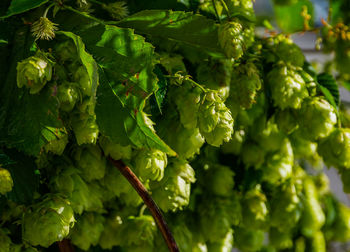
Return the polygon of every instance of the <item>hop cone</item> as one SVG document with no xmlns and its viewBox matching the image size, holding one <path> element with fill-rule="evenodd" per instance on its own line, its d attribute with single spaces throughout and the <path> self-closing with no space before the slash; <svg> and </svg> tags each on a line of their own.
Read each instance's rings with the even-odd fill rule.
<svg viewBox="0 0 350 252">
<path fill-rule="evenodd" d="M 242 35 L 243 31 L 243 27 L 241 23 L 233 21 L 229 22 L 226 22 L 220 25 L 218 31 L 218 33 L 219 43 L 228 58 L 232 58 L 236 59 L 240 58 L 243 54 L 245 48 L 244 41 L 244 36 Z"/>
<path fill-rule="evenodd" d="M 248 62 L 248 63 L 240 65 L 233 73 L 231 81 L 231 88 L 230 92 L 231 96 L 230 99 L 233 99 L 239 102 L 240 105 L 244 108 L 250 108 L 255 101 L 257 92 L 261 87 L 261 82 L 259 72 L 254 63 Z"/>
<path fill-rule="evenodd" d="M 279 129 L 280 130 L 285 133 L 287 134 L 291 134 L 293 132 L 298 128 L 297 117 L 297 113 L 295 110 L 291 109 L 286 109 L 284 110 L 279 110 L 275 115 L 275 121 Z"/>
<path fill-rule="evenodd" d="M 81 249 L 87 251 L 90 247 L 98 244 L 101 234 L 104 229 L 104 224 L 105 218 L 101 215 L 96 213 L 90 212 L 86 212 L 78 219 L 77 223 L 71 231 L 70 236 L 72 243 Z"/>
<path fill-rule="evenodd" d="M 105 222 L 104 229 L 101 234 L 100 238 L 99 243 L 102 249 L 111 249 L 115 246 L 120 246 L 123 242 L 124 239 L 123 234 L 123 227 L 124 221 L 122 217 L 121 217 L 119 213 L 114 213 L 109 217 L 107 218 Z"/>
<path fill-rule="evenodd" d="M 57 155 L 62 155 L 63 151 L 64 153 L 65 148 L 68 143 L 68 134 L 64 134 L 64 135 L 60 137 L 57 139 L 50 141 L 45 145 L 44 146 L 45 151 L 53 153 Z"/>
<path fill-rule="evenodd" d="M 37 55 L 25 59 L 17 64 L 17 85 L 20 89 L 24 86 L 30 89 L 30 94 L 35 94 L 39 92 L 52 77 L 52 62 L 42 53 L 37 53 Z"/>
<path fill-rule="evenodd" d="M 274 104 L 282 109 L 288 108 L 292 108 L 296 109 L 301 107 L 301 104 L 304 98 L 308 97 L 308 92 L 304 81 L 302 77 L 295 71 L 291 69 L 284 65 L 279 65 L 269 72 L 267 76 L 267 80 L 269 87 L 271 91 L 272 99 L 274 100 Z"/>
<path fill-rule="evenodd" d="M 131 158 L 132 153 L 132 149 L 130 145 L 124 146 L 117 143 L 113 143 L 108 137 L 102 136 L 100 137 L 99 138 L 99 143 L 105 155 L 105 156 L 109 156 L 113 158 L 114 160 L 118 160 L 123 159 L 130 160 Z"/>
<path fill-rule="evenodd" d="M 306 139 L 313 141 L 326 137 L 332 132 L 337 121 L 337 118 L 335 110 L 327 101 L 321 98 L 312 98 L 314 99 L 309 99 L 304 102 L 299 115 L 299 122 L 298 120 L 301 135 Z"/>
<path fill-rule="evenodd" d="M 23 240 L 34 246 L 48 247 L 55 242 L 63 240 L 64 238 L 68 236 L 69 232 L 75 221 L 72 209 L 68 201 L 58 196 L 49 196 L 48 198 L 32 206 L 24 213 L 22 221 L 22 236 Z"/>
<path fill-rule="evenodd" d="M 56 55 L 56 59 L 57 57 L 61 62 L 70 61 L 74 61 L 78 58 L 77 51 L 75 44 L 70 40 L 68 40 L 61 43 L 58 43 L 58 44 L 55 51 Z"/>
<path fill-rule="evenodd" d="M 319 143 L 318 148 L 318 153 L 322 156 L 324 161 L 328 166 L 341 167 L 348 169 L 350 168 L 350 129 L 336 128 L 329 136 Z"/>
<path fill-rule="evenodd" d="M 282 35 L 280 35 L 275 38 L 274 37 L 275 42 L 275 46 L 274 49 L 276 54 L 279 58 L 281 60 L 288 64 L 293 65 L 291 66 L 302 67 L 304 64 L 305 58 L 301 49 L 295 44 L 294 44 L 292 40 Z"/>
<path fill-rule="evenodd" d="M 1 164 L 0 167 L 0 194 L 5 194 L 11 191 L 12 191 L 13 185 L 13 181 L 10 173 L 7 169 L 1 168 Z"/>
<path fill-rule="evenodd" d="M 72 111 L 75 105 L 79 100 L 80 98 L 80 94 L 79 89 L 77 83 L 65 82 L 57 87 L 57 96 L 59 100 L 60 104 L 60 109 L 66 112 L 68 112 Z"/>
<path fill-rule="evenodd" d="M 54 38 L 55 36 L 55 31 L 58 30 L 57 25 L 49 20 L 48 18 L 44 17 L 40 17 L 39 20 L 36 21 L 32 24 L 31 31 L 33 34 L 36 40 L 41 39 L 50 40 Z"/>
<path fill-rule="evenodd" d="M 224 238 L 220 241 L 215 242 L 211 243 L 208 243 L 208 251 L 215 252 L 228 252 L 232 251 L 233 243 L 234 239 L 233 238 L 233 229 L 229 230 Z"/>
<path fill-rule="evenodd" d="M 236 247 L 242 251 L 259 251 L 263 245 L 264 239 L 264 231 L 260 230 L 249 229 L 247 228 L 239 227 L 235 229 L 235 235 L 234 235 Z"/>
<path fill-rule="evenodd" d="M 180 210 L 189 203 L 191 183 L 194 183 L 195 181 L 194 171 L 190 165 L 184 161 L 180 160 L 174 160 L 171 164 L 170 163 L 165 171 L 164 178 L 160 182 L 156 183 L 151 183 L 151 187 L 152 195 L 154 199 L 158 204 L 162 210 L 166 212 L 170 210 L 173 211 Z"/>
<path fill-rule="evenodd" d="M 88 145 L 82 148 L 79 148 L 75 154 L 75 159 L 77 163 L 77 165 L 82 172 L 82 177 L 87 181 L 91 181 L 95 179 L 99 179 L 103 178 L 105 174 L 106 164 L 106 159 L 102 155 L 101 151 L 99 147 L 94 145 Z"/>
<path fill-rule="evenodd" d="M 136 156 L 134 160 L 135 165 L 134 166 L 136 174 L 144 181 L 151 180 L 155 181 L 159 181 L 163 178 L 164 174 L 164 170 L 167 165 L 167 157 L 166 153 L 163 152 L 155 149 L 147 150 L 148 149 L 144 149 L 140 151 L 139 151 Z"/>
<path fill-rule="evenodd" d="M 78 144 L 78 145 L 87 144 L 95 144 L 97 140 L 99 132 L 99 130 L 98 126 L 96 122 L 96 116 L 92 115 L 87 115 L 82 116 L 75 116 L 72 120 L 72 125 L 76 140 Z"/>
<path fill-rule="evenodd" d="M 293 247 L 293 241 L 292 239 L 293 237 L 291 232 L 281 232 L 279 229 L 275 228 L 271 228 L 269 231 L 269 240 L 272 246 L 276 248 L 277 249 L 282 249 L 280 250 L 291 248 Z"/>
<path fill-rule="evenodd" d="M 76 83 L 78 83 L 81 91 L 84 96 L 88 96 L 88 97 L 92 96 L 92 84 L 90 80 L 90 78 L 86 69 L 84 66 L 80 66 L 75 72 L 73 77 Z"/>
</svg>

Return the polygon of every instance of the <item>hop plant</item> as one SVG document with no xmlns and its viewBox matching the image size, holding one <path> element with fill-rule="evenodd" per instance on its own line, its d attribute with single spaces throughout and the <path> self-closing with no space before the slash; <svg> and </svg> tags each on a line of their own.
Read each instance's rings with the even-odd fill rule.
<svg viewBox="0 0 350 252">
<path fill-rule="evenodd" d="M 78 219 L 76 224 L 71 231 L 70 236 L 72 243 L 81 249 L 87 251 L 92 246 L 97 245 L 100 239 L 101 234 L 104 229 L 104 224 L 105 218 L 101 215 L 96 213 L 90 212 L 86 212 Z"/>
<path fill-rule="evenodd" d="M 306 87 L 305 82 L 301 76 L 297 72 L 291 68 L 287 67 L 286 65 L 280 64 L 268 73 L 267 78 L 267 82 L 269 86 L 274 104 L 282 109 L 291 108 L 297 109 L 301 107 L 301 104 L 304 98 L 308 97 L 308 91 Z"/>
<path fill-rule="evenodd" d="M 267 200 L 265 195 L 260 188 L 260 185 L 257 185 L 256 187 L 247 192 L 244 196 L 242 200 L 242 208 L 245 211 L 242 211 L 243 221 L 242 223 L 244 227 L 251 229 L 263 229 L 266 225 L 268 218 L 268 213 Z"/>
<path fill-rule="evenodd" d="M 298 120 L 300 130 L 300 134 L 306 139 L 313 141 L 326 137 L 332 132 L 337 121 L 337 118 L 335 110 L 327 101 L 321 98 L 314 98 L 312 99 L 308 99 L 304 102 L 302 107 L 299 113 Z"/>
<path fill-rule="evenodd" d="M 36 40 L 41 39 L 50 40 L 54 38 L 55 36 L 55 31 L 59 29 L 57 27 L 58 25 L 52 22 L 46 17 L 40 17 L 39 20 L 36 21 L 32 24 L 31 31 Z"/>
<path fill-rule="evenodd" d="M 23 60 L 17 64 L 17 85 L 19 88 L 26 87 L 30 89 L 29 92 L 31 94 L 35 94 L 39 92 L 52 77 L 52 68 L 53 62 L 46 57 L 44 53 L 38 52 L 36 55 Z"/>
<path fill-rule="evenodd" d="M 68 166 L 61 171 L 58 175 L 52 178 L 51 183 L 53 188 L 58 192 L 62 193 L 70 200 L 71 206 L 75 213 L 82 214 L 84 210 L 87 211 L 100 211 L 103 207 L 102 198 L 106 198 L 106 195 L 101 193 L 99 190 L 94 190 L 96 188 L 88 184 L 81 178 L 80 171 L 74 167 Z"/>
<path fill-rule="evenodd" d="M 57 98 L 59 99 L 60 105 L 60 109 L 63 111 L 68 112 L 72 111 L 75 106 L 75 104 L 79 101 L 80 97 L 80 94 L 79 89 L 77 83 L 71 82 L 65 82 L 58 86 L 57 91 Z"/>
<path fill-rule="evenodd" d="M 213 243 L 217 242 L 221 242 L 226 236 L 228 232 L 230 232 L 232 225 L 238 225 L 242 218 L 242 211 L 240 203 L 237 195 L 232 195 L 234 196 L 228 198 L 218 197 L 214 197 L 207 201 L 208 198 L 204 198 L 198 206 L 198 208 L 196 211 L 199 215 L 199 223 L 204 236 L 205 240 Z M 207 232 L 207 230 L 211 230 L 211 232 Z"/>
<path fill-rule="evenodd" d="M 68 134 L 63 134 L 63 135 L 59 137 L 56 139 L 49 141 L 45 146 L 44 144 L 44 148 L 46 152 L 50 152 L 57 155 L 62 155 L 68 142 Z"/>
<path fill-rule="evenodd" d="M 5 194 L 11 191 L 12 191 L 13 185 L 14 185 L 13 182 L 12 177 L 10 173 L 7 169 L 2 168 L 0 164 L 0 194 Z"/>
<path fill-rule="evenodd" d="M 279 35 L 274 38 L 273 38 L 275 46 L 274 45 L 273 49 L 275 52 L 279 59 L 286 63 L 296 67 L 302 67 L 304 64 L 305 58 L 303 54 L 301 49 L 295 44 L 293 42 L 290 38 L 288 38 L 283 35 Z"/>
<path fill-rule="evenodd" d="M 334 237 L 331 238 L 333 239 L 342 242 L 347 242 L 350 238 L 350 208 L 341 203 L 336 204 L 336 217 L 334 222 L 332 226 Z"/>
<path fill-rule="evenodd" d="M 269 231 L 269 240 L 271 245 L 277 249 L 282 249 L 280 250 L 291 248 L 293 247 L 292 233 L 290 232 L 282 232 L 277 228 L 271 228 Z"/>
<path fill-rule="evenodd" d="M 101 179 L 104 177 L 106 168 L 106 160 L 102 155 L 101 151 L 99 147 L 94 145 L 88 145 L 82 148 L 78 148 L 75 154 L 75 159 L 77 163 L 77 165 L 82 172 L 82 177 L 87 181 L 91 181 L 95 179 Z"/>
<path fill-rule="evenodd" d="M 27 209 L 23 216 L 22 223 L 22 236 L 23 240 L 34 246 L 48 247 L 55 242 L 63 240 L 64 238 L 68 236 L 69 232 L 75 221 L 73 211 L 68 201 L 56 195 L 50 195 L 45 199 Z"/>
<path fill-rule="evenodd" d="M 76 83 L 78 83 L 81 91 L 84 96 L 88 96 L 88 97 L 92 96 L 92 84 L 90 80 L 90 78 L 86 69 L 84 66 L 80 66 L 75 72 L 73 77 Z"/>
<path fill-rule="evenodd" d="M 116 2 L 108 4 L 103 4 L 102 7 L 106 10 L 108 11 L 112 18 L 116 20 L 120 20 L 124 18 L 129 15 L 128 14 L 129 12 L 127 7 L 126 2 L 122 1 L 117 1 L 119 2 Z"/>
<path fill-rule="evenodd" d="M 240 106 L 247 109 L 250 108 L 255 101 L 257 95 L 257 91 L 261 89 L 261 82 L 258 69 L 256 68 L 255 64 L 251 62 L 247 62 L 246 64 L 238 66 L 235 70 L 232 75 L 231 84 L 231 88 L 230 92 L 231 96 L 230 99 L 234 99 L 239 102 Z"/>
<path fill-rule="evenodd" d="M 208 243 L 208 251 L 219 252 L 227 252 L 232 251 L 233 243 L 233 230 L 231 229 L 221 241 L 214 242 L 212 243 Z"/>
<path fill-rule="evenodd" d="M 174 88 L 173 94 L 168 94 L 173 96 L 172 97 L 180 116 L 180 120 L 184 127 L 188 129 L 192 129 L 197 127 L 197 117 L 201 99 L 202 90 L 198 87 L 193 87 L 189 82 L 184 82 L 182 86 Z"/>
<path fill-rule="evenodd" d="M 180 160 L 175 160 L 170 163 L 165 171 L 164 178 L 159 182 L 152 182 L 150 185 L 153 197 L 162 210 L 166 212 L 170 210 L 173 211 L 180 210 L 189 203 L 190 192 L 191 184 L 195 182 L 194 170 L 192 168 L 186 161 Z"/>
<path fill-rule="evenodd" d="M 114 160 L 118 160 L 123 159 L 130 160 L 132 155 L 132 149 L 130 145 L 124 146 L 120 144 L 112 142 L 109 138 L 104 136 L 100 136 L 99 139 L 99 143 L 105 155 L 105 156 L 109 156 L 113 158 Z"/>
<path fill-rule="evenodd" d="M 87 144 L 95 144 L 97 141 L 99 130 L 98 126 L 96 122 L 96 116 L 94 115 L 86 115 L 82 116 L 76 115 L 75 116 L 72 120 L 72 125 L 76 140 L 78 144 L 78 145 Z"/>
<path fill-rule="evenodd" d="M 264 231 L 245 228 L 243 227 L 239 227 L 235 229 L 234 241 L 238 249 L 242 251 L 258 251 L 262 248 L 264 240 Z"/>
<path fill-rule="evenodd" d="M 309 177 L 305 178 L 303 183 L 304 189 L 305 198 L 303 204 L 304 208 L 301 219 L 301 230 L 304 235 L 308 237 L 312 237 L 315 233 L 319 231 L 323 225 L 325 221 L 325 216 L 319 201 L 318 199 L 317 190 L 314 183 Z"/>
<path fill-rule="evenodd" d="M 228 142 L 231 138 L 233 133 L 233 119 L 230 111 L 221 100 L 215 93 L 208 93 L 205 98 L 199 109 L 198 119 L 200 133 L 201 133 L 209 144 L 218 147 L 224 142 Z"/>
<path fill-rule="evenodd" d="M 282 182 L 291 177 L 292 173 L 292 170 L 294 162 L 293 150 L 290 141 L 286 138 L 282 143 L 279 151 L 273 152 L 275 153 L 270 153 L 266 156 L 266 160 L 264 164 L 261 169 L 263 170 L 263 179 L 268 182 L 272 184 L 277 184 Z"/>
<path fill-rule="evenodd" d="M 286 109 L 284 110 L 279 110 L 275 115 L 275 121 L 279 129 L 280 130 L 286 134 L 288 134 L 288 135 L 295 131 L 298 127 L 297 118 L 297 111 L 296 111 L 292 109 Z"/>
<path fill-rule="evenodd" d="M 310 251 L 311 252 L 325 252 L 327 251 L 326 247 L 326 243 L 324 235 L 322 231 L 318 231 L 314 233 L 311 238 Z"/>
<path fill-rule="evenodd" d="M 243 32 L 243 28 L 242 24 L 237 21 L 229 21 L 231 22 L 226 22 L 220 25 L 218 31 L 218 33 L 219 43 L 228 58 L 230 58 L 239 59 L 243 54 L 245 47 L 244 42 L 244 38 L 242 34 Z"/>
<path fill-rule="evenodd" d="M 115 246 L 119 246 L 122 245 L 123 241 L 124 238 L 122 234 L 123 230 L 123 225 L 125 221 L 123 217 L 118 213 L 112 213 L 112 215 L 107 218 L 106 219 L 105 223 L 104 228 L 100 236 L 99 244 L 102 249 L 111 249 Z"/>
<path fill-rule="evenodd" d="M 61 62 L 71 61 L 75 61 L 78 57 L 77 53 L 77 49 L 74 43 L 70 40 L 66 40 L 65 42 L 59 43 L 58 44 L 55 49 L 55 57 Z"/>
<path fill-rule="evenodd" d="M 136 155 L 135 159 L 133 160 L 135 164 L 134 167 L 136 174 L 139 176 L 141 180 L 145 181 L 149 180 L 158 181 L 162 180 L 162 179 L 164 175 L 164 170 L 167 165 L 167 157 L 166 153 L 163 152 L 155 149 L 147 150 L 148 149 L 144 149 L 139 151 Z"/>
<path fill-rule="evenodd" d="M 343 167 L 349 170 L 350 166 L 350 129 L 337 128 L 326 138 L 319 143 L 318 148 L 318 153 L 322 156 L 324 161 L 328 166 Z"/>
</svg>

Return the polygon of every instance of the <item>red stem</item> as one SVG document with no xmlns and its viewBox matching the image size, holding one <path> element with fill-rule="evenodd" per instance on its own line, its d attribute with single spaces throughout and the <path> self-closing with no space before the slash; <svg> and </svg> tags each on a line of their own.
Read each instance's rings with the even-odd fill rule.
<svg viewBox="0 0 350 252">
<path fill-rule="evenodd" d="M 170 252 L 180 252 L 174 238 L 172 235 L 170 230 L 159 208 L 151 197 L 147 190 L 137 177 L 131 170 L 128 166 L 127 166 L 120 160 L 114 160 L 109 157 L 109 159 L 114 166 L 119 169 L 123 176 L 125 177 L 138 193 L 145 203 L 149 209 L 159 228 L 168 247 Z"/>
</svg>

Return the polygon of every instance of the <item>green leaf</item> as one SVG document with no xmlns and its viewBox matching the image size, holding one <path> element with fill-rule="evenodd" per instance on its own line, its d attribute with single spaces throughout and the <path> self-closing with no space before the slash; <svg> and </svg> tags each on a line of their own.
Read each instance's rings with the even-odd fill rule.
<svg viewBox="0 0 350 252">
<path fill-rule="evenodd" d="M 157 83 L 157 76 L 153 73 L 154 63 L 154 47 L 150 44 L 145 42 L 143 36 L 135 35 L 131 29 L 126 29 L 108 25 L 107 26 L 97 25 L 86 30 L 79 34 L 83 40 L 89 52 L 93 54 L 97 62 L 102 68 L 113 90 L 119 97 L 123 104 L 127 104 L 130 109 L 138 108 L 144 99 L 150 96 L 158 88 Z"/>
<path fill-rule="evenodd" d="M 101 68 L 100 73 L 100 85 L 98 88 L 97 96 L 96 113 L 97 121 L 101 133 L 106 136 L 110 137 L 112 141 L 119 143 L 123 145 L 133 144 L 138 147 L 156 148 L 169 154 L 170 155 L 175 155 L 174 151 L 160 139 L 144 121 L 142 115 L 142 111 L 136 108 L 133 111 L 126 107 L 114 92 L 112 87 L 107 79 L 105 74 Z"/>
<path fill-rule="evenodd" d="M 165 10 L 145 10 L 130 16 L 118 22 L 118 26 L 126 27 L 135 29 L 139 33 L 172 40 L 177 42 L 184 43 L 193 47 L 199 48 L 206 51 L 213 56 L 223 56 L 222 50 L 218 43 L 218 27 L 214 20 L 205 17 L 201 15 L 195 14 L 188 12 Z"/>
<path fill-rule="evenodd" d="M 152 97 L 157 106 L 158 112 L 157 114 L 162 113 L 162 109 L 167 89 L 168 82 L 163 73 L 160 66 L 158 65 L 156 65 L 154 71 L 157 76 L 159 80 L 158 83 L 159 88 L 156 92 L 155 90 L 154 96 L 151 97 L 152 100 Z M 152 102 L 151 105 L 152 106 L 153 106 Z M 154 110 L 152 107 L 152 111 Z"/>
<path fill-rule="evenodd" d="M 328 101 L 336 108 L 339 106 L 340 99 L 339 96 L 339 91 L 337 83 L 333 76 L 327 73 L 322 73 L 317 76 L 317 80 L 318 86 L 321 90 L 322 92 L 325 96 Z"/>
<path fill-rule="evenodd" d="M 299 0 L 297 3 L 292 5 L 286 6 L 275 5 L 274 8 L 275 17 L 278 25 L 283 31 L 288 33 L 292 33 L 305 30 L 304 29 L 304 20 L 301 14 L 303 7 L 303 6 L 307 6 L 308 12 L 311 16 L 311 19 L 309 23 L 312 29 L 313 25 L 314 15 L 313 3 L 309 0 Z"/>
<path fill-rule="evenodd" d="M 34 192 L 38 189 L 39 185 L 39 176 L 36 171 L 37 169 L 34 158 L 26 156 L 21 153 L 17 151 L 12 149 L 13 150 L 6 150 L 4 151 L 0 150 L 0 164 L 2 164 L 2 167 L 8 169 L 14 182 L 14 186 L 11 192 L 7 193 L 6 196 L 7 198 L 12 200 L 17 203 L 22 204 L 27 204 L 32 202 L 34 196 Z"/>
<path fill-rule="evenodd" d="M 5 16 L 4 16 L 0 18 L 5 18 L 9 17 L 13 15 L 19 14 L 38 7 L 48 2 L 48 0 L 12 0 L 11 3 L 10 7 L 9 7 Z"/>
<path fill-rule="evenodd" d="M 10 148 L 15 148 L 29 155 L 38 155 L 42 147 L 49 141 L 56 139 L 66 132 L 58 113 L 59 103 L 56 94 L 56 86 L 53 84 L 47 84 L 39 93 L 31 95 L 28 89 L 24 88 L 18 89 L 16 82 L 16 67 L 18 62 L 29 56 L 30 50 L 34 42 L 28 27 L 24 27 L 16 33 L 15 40 L 12 52 L 10 66 L 10 70 L 4 83 L 1 87 L 0 94 L 2 98 L 0 101 L 0 145 L 4 145 Z"/>
</svg>

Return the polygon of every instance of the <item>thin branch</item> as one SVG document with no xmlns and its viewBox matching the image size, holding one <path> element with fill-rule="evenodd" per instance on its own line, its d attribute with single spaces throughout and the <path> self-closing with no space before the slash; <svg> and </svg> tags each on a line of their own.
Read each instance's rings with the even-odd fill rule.
<svg viewBox="0 0 350 252">
<path fill-rule="evenodd" d="M 56 243 L 58 243 L 59 251 L 62 252 L 74 252 L 74 248 L 70 242 L 70 240 L 65 239 L 59 242 Z"/>
<path fill-rule="evenodd" d="M 212 2 L 216 16 L 219 22 L 221 23 L 221 20 L 216 7 L 216 3 L 215 0 L 212 0 Z"/>
<path fill-rule="evenodd" d="M 109 159 L 114 166 L 119 169 L 123 176 L 125 177 L 138 193 L 145 203 L 149 209 L 159 228 L 165 240 L 170 252 L 180 252 L 174 238 L 172 235 L 170 230 L 159 208 L 151 197 L 147 190 L 137 177 L 131 170 L 128 166 L 127 166 L 120 160 L 114 160 L 109 157 Z"/>
</svg>

